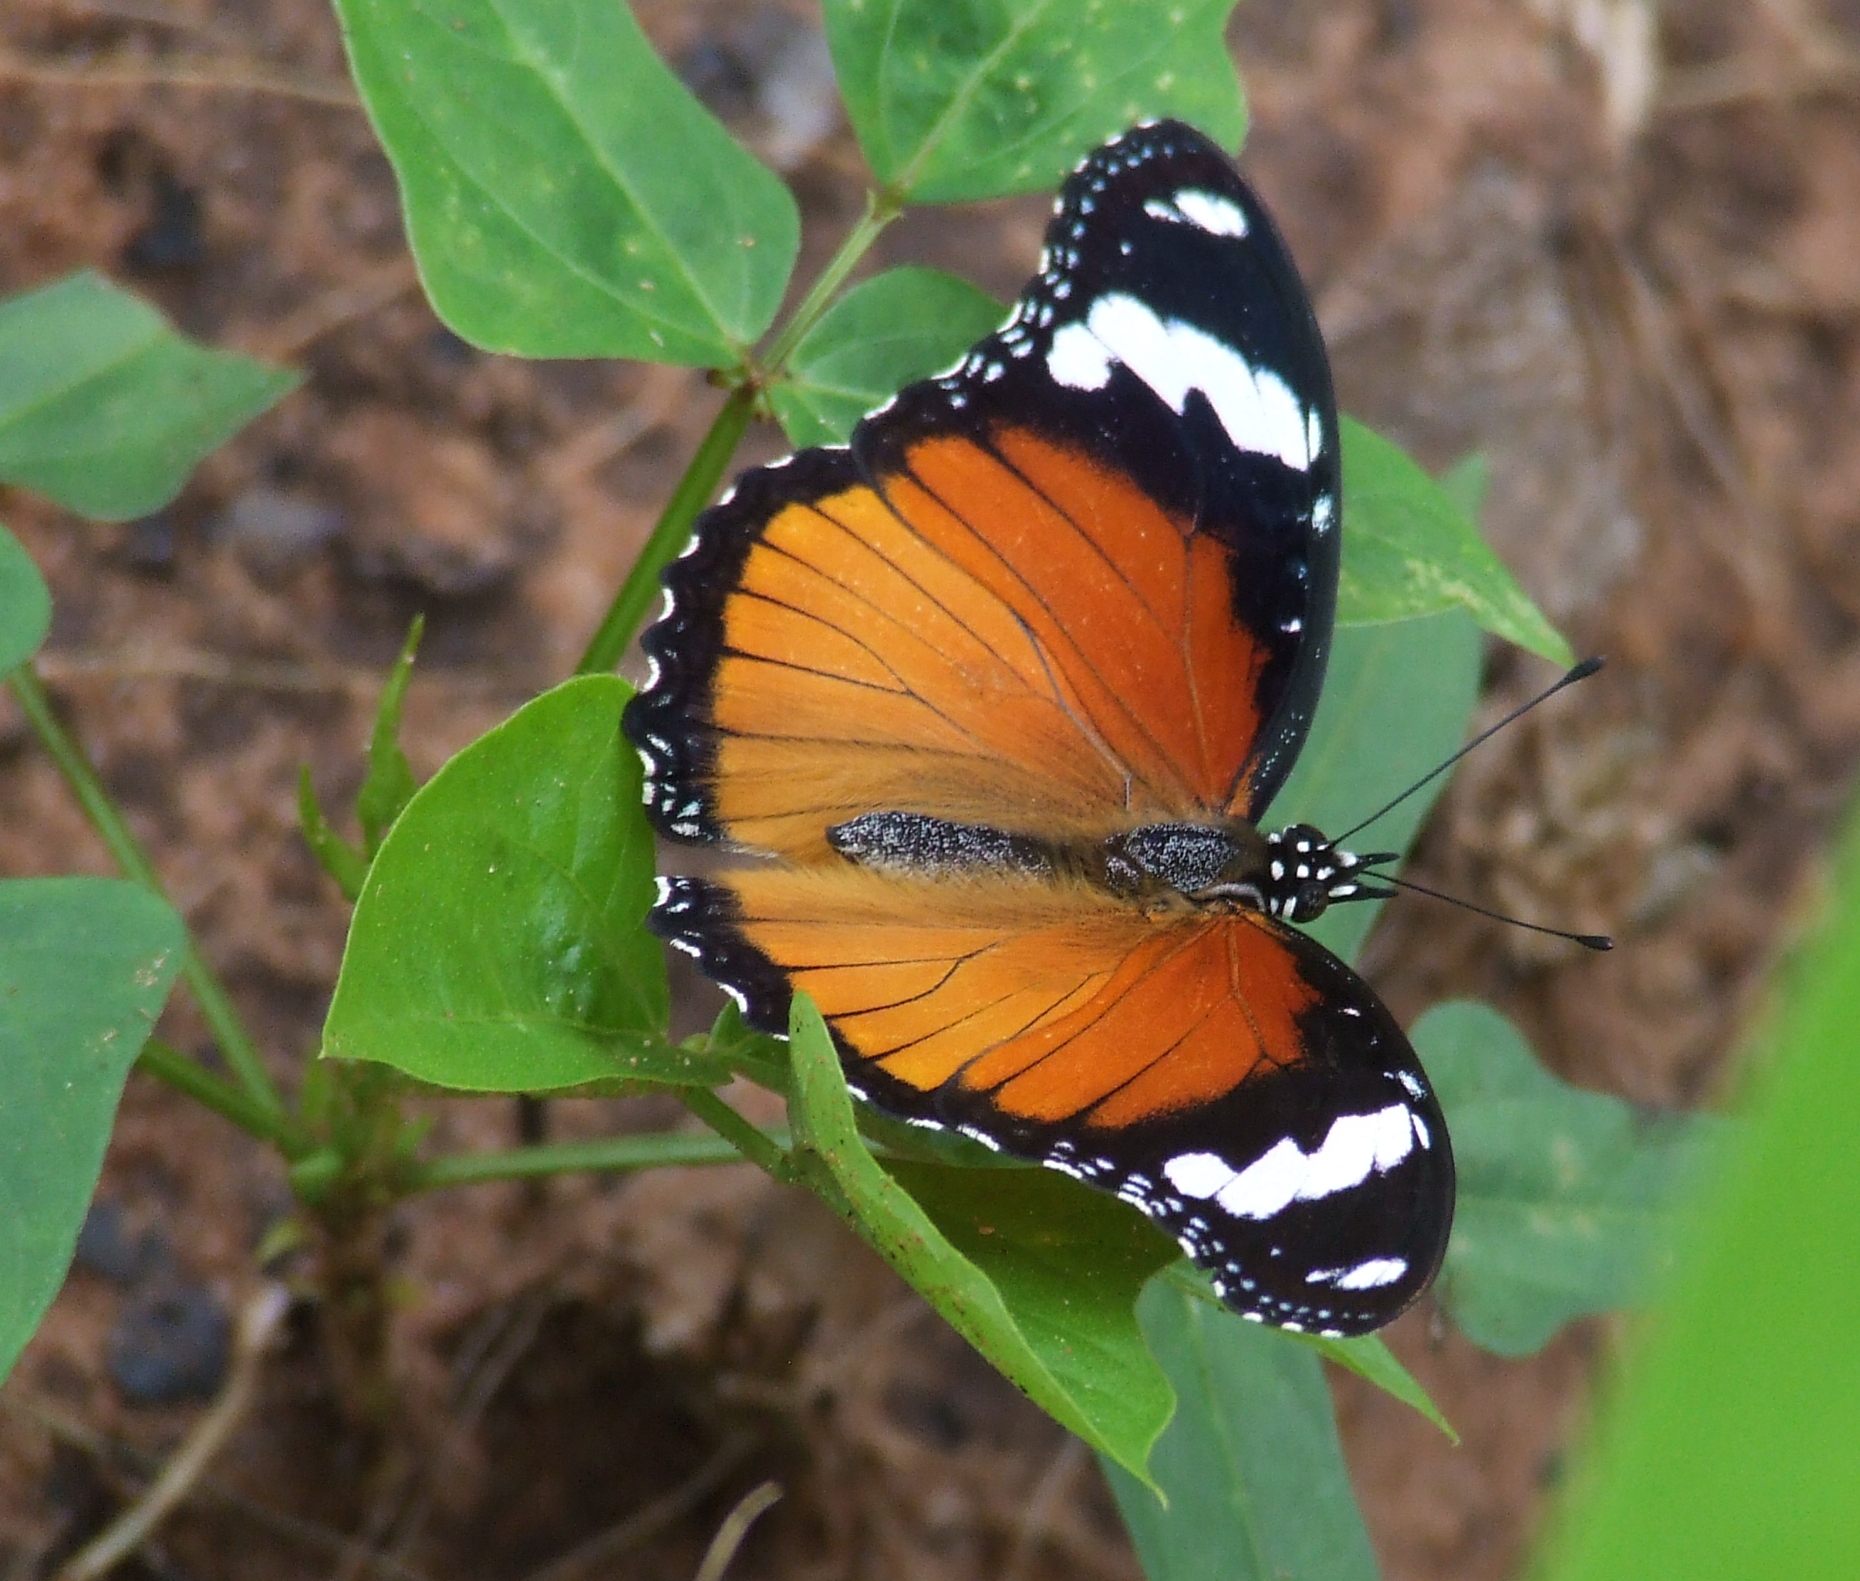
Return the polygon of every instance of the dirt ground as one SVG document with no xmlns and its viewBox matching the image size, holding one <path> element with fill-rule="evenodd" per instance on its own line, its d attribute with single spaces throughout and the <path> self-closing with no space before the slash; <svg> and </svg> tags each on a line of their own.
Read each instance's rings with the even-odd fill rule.
<svg viewBox="0 0 1860 1581">
<path fill-rule="evenodd" d="M 1230 31 L 1254 108 L 1246 163 L 1282 220 L 1319 301 L 1346 406 L 1440 466 L 1477 447 L 1491 458 L 1488 528 L 1533 595 L 1608 672 L 1469 762 L 1425 832 L 1418 877 L 1486 904 L 1617 935 L 1613 956 L 1580 957 L 1425 902 L 1395 904 L 1371 944 L 1369 972 L 1404 1019 L 1447 995 L 1484 996 L 1521 1021 L 1558 1072 L 1650 1106 L 1723 1102 L 1767 971 L 1808 912 L 1860 744 L 1860 5 L 1856 0 L 1668 1 L 1502 0 L 1248 0 Z M 568 670 L 714 408 L 716 394 L 685 372 L 483 357 L 442 329 L 414 286 L 387 166 L 345 90 L 337 33 L 323 0 L 11 0 L 0 28 L 0 293 L 91 264 L 154 298 L 191 334 L 301 365 L 306 385 L 203 468 L 171 510 L 123 528 L 95 529 L 20 494 L 0 501 L 57 595 L 44 672 L 287 1084 L 311 1049 L 338 963 L 346 912 L 295 833 L 294 777 L 307 761 L 328 803 L 353 793 L 371 698 L 413 612 L 429 617 L 406 738 L 421 773 Z M 404 1295 L 394 1352 L 406 1408 L 398 1453 L 371 1471 L 338 1420 L 308 1320 L 294 1322 L 233 1449 L 126 1576 L 687 1579 L 727 1510 L 764 1477 L 784 1489 L 730 1571 L 740 1581 L 1133 1579 L 1138 1571 L 1091 1460 L 990 1371 L 819 1207 L 743 1168 L 455 1191 L 409 1204 L 392 1227 Z M 0 1399 L 0 1575 L 39 1577 L 99 1528 L 203 1407 L 132 1399 L 122 1352 L 137 1313 L 236 1309 L 253 1286 L 252 1250 L 288 1200 L 272 1158 L 215 1117 L 133 1078 L 81 1262 Z M 1388 1337 L 1465 1436 L 1461 1447 L 1350 1377 L 1335 1379 L 1347 1454 L 1387 1576 L 1495 1581 L 1519 1571 L 1614 1336 L 1607 1323 L 1580 1323 L 1527 1362 L 1484 1356 L 1425 1303 Z M 642 12 L 662 51 L 794 180 L 815 266 L 858 210 L 855 150 L 822 85 L 817 27 L 802 7 L 658 0 Z M 105 857 L 14 714 L 0 717 L 0 871 L 108 871 Z M 880 253 L 960 268 L 1005 298 L 1033 265 L 1044 199 L 908 218 Z M 560 1137 L 670 1123 L 678 1110 L 646 1100 L 550 1106 Z M 507 1102 L 435 1105 L 447 1144 L 508 1145 L 516 1122 Z M 1546 679 L 1541 662 L 1494 650 L 1483 707 L 1492 717 Z M 204 1051 L 198 1019 L 177 1006 L 166 1034 Z M 755 434 L 744 462 L 777 453 L 775 434 Z M 694 1023 L 707 990 L 680 982 Z"/>
</svg>

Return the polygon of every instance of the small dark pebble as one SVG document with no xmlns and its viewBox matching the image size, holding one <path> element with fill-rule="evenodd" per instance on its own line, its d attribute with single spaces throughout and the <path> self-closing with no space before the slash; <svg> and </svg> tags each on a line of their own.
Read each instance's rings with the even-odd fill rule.
<svg viewBox="0 0 1860 1581">
<path fill-rule="evenodd" d="M 152 176 L 151 214 L 146 222 L 126 244 L 121 258 L 126 269 L 143 273 L 175 271 L 197 267 L 205 258 L 206 251 L 201 224 L 201 205 L 198 196 L 163 170 L 157 169 Z"/>
<path fill-rule="evenodd" d="M 215 541 L 233 548 L 253 571 L 263 574 L 276 574 L 311 556 L 344 533 L 347 524 L 342 511 L 300 494 L 260 485 L 245 489 L 215 520 L 211 531 Z"/>
<path fill-rule="evenodd" d="M 108 1339 L 108 1366 L 112 1378 L 124 1399 L 135 1404 L 160 1404 L 211 1397 L 221 1386 L 229 1363 L 232 1325 L 227 1311 L 210 1291 L 197 1285 L 165 1281 L 128 1299 Z"/>
<path fill-rule="evenodd" d="M 132 571 L 151 576 L 165 576 L 173 571 L 176 552 L 177 532 L 173 517 L 165 511 L 135 519 L 125 525 L 119 551 L 122 562 Z"/>
<path fill-rule="evenodd" d="M 130 1285 L 165 1261 L 166 1248 L 159 1233 L 152 1229 L 132 1238 L 120 1205 L 100 1198 L 93 1203 L 80 1230 L 74 1253 L 74 1266 L 119 1285 Z"/>
<path fill-rule="evenodd" d="M 476 361 L 480 355 L 478 349 L 450 330 L 442 326 L 433 331 L 429 339 L 430 350 L 441 362 L 453 366 L 467 366 Z"/>
</svg>

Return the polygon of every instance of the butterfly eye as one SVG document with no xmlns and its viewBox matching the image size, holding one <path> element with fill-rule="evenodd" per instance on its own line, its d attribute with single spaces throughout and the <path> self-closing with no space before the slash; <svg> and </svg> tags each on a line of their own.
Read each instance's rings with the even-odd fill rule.
<svg viewBox="0 0 1860 1581">
<path fill-rule="evenodd" d="M 1288 921 L 1304 923 L 1317 919 L 1327 908 L 1330 900 L 1328 886 L 1318 879 L 1308 879 L 1296 883 L 1291 901 L 1284 914 Z"/>
</svg>

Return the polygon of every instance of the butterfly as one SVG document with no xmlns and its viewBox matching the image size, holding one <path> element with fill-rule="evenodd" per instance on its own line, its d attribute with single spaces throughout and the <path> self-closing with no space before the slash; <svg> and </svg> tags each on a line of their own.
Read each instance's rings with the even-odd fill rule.
<svg viewBox="0 0 1860 1581">
<path fill-rule="evenodd" d="M 852 1092 L 889 1116 L 958 1133 L 1117 1195 L 1166 1229 L 1243 1317 L 1339 1337 L 1374 1330 L 1411 1305 L 1439 1269 L 1454 1208 L 1454 1164 L 1441 1109 L 1401 1028 L 1363 979 L 1298 927 L 1332 902 L 1368 897 L 1376 858 L 1343 852 L 1311 827 L 1259 828 L 1303 743 L 1321 690 L 1334 616 L 1341 526 L 1339 429 L 1327 358 L 1306 292 L 1267 213 L 1219 148 L 1186 124 L 1142 124 L 1090 153 L 1060 189 L 1038 271 L 1003 324 L 944 375 L 910 386 L 861 420 L 847 445 L 815 448 L 748 472 L 697 523 L 687 551 L 665 571 L 666 610 L 642 638 L 652 675 L 624 713 L 658 831 L 746 856 L 710 877 L 665 876 L 649 925 L 734 996 L 752 1026 L 785 1035 L 793 993 L 806 991 L 831 1028 Z"/>
</svg>

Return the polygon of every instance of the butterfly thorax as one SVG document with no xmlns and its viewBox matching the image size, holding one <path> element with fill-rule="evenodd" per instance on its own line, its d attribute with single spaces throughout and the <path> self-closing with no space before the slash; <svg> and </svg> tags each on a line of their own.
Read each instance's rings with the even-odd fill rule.
<svg viewBox="0 0 1860 1581">
<path fill-rule="evenodd" d="M 1095 840 L 1054 841 L 912 813 L 892 811 L 866 814 L 828 829 L 828 840 L 837 852 L 861 865 L 905 876 L 942 878 L 965 872 L 1001 872 L 1033 879 L 1080 881 L 1148 910 L 1256 911 L 1293 922 L 1311 922 L 1333 902 L 1367 897 L 1358 875 L 1375 859 L 1339 850 L 1312 826 L 1300 823 L 1265 835 L 1244 819 L 1153 823 Z"/>
</svg>

